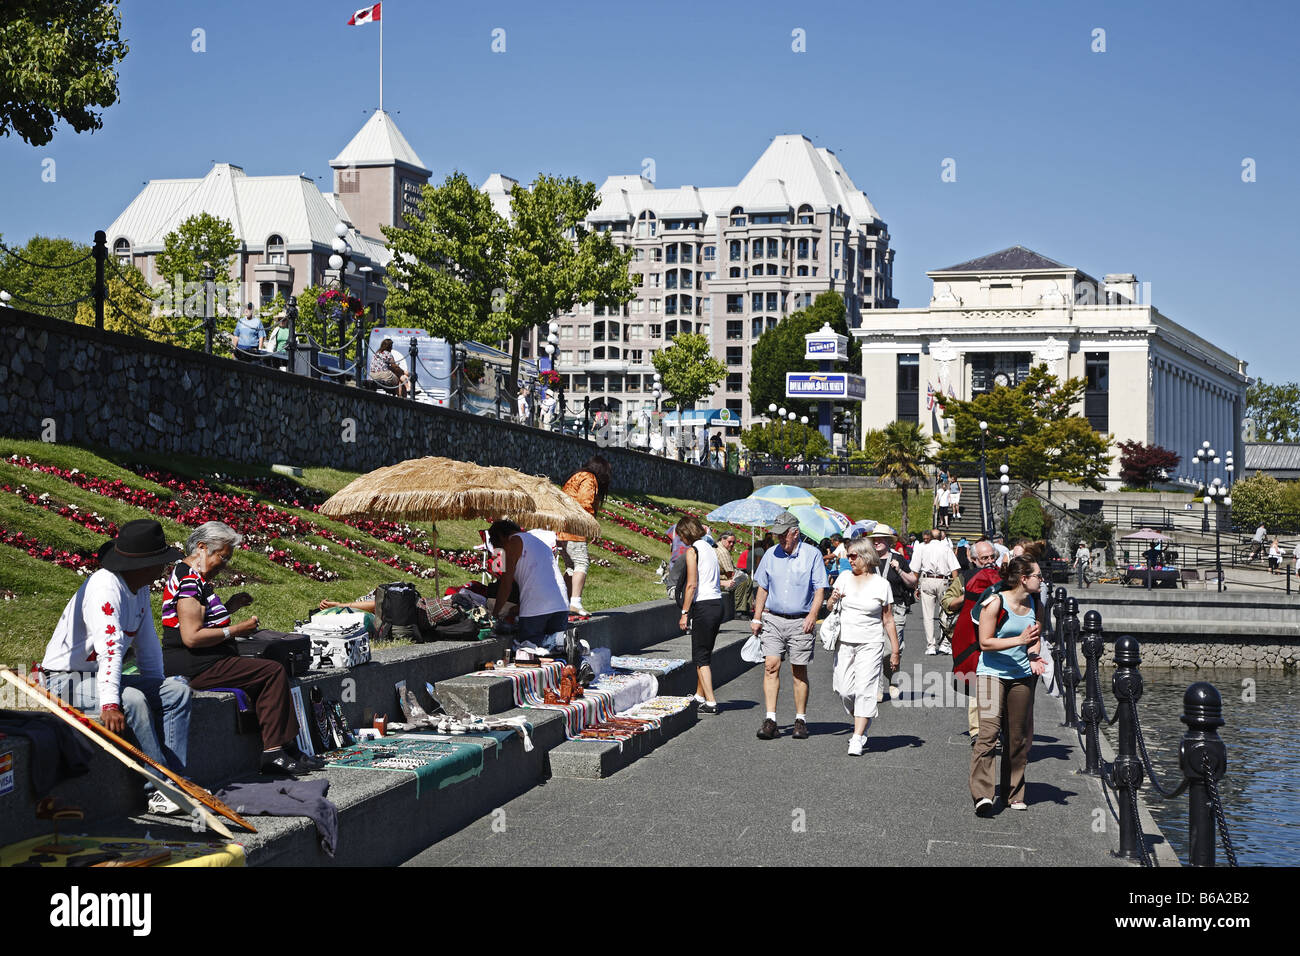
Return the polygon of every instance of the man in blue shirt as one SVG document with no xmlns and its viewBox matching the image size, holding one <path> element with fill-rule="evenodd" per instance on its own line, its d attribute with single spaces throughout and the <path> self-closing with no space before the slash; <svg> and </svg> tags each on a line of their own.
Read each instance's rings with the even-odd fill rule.
<svg viewBox="0 0 1300 956">
<path fill-rule="evenodd" d="M 788 511 L 778 516 L 770 528 L 777 537 L 777 546 L 765 552 L 753 576 L 757 594 L 751 625 L 752 633 L 760 636 L 765 662 L 764 689 L 767 710 L 765 721 L 756 736 L 767 741 L 780 736 L 775 713 L 779 691 L 781 661 L 788 655 L 793 679 L 796 714 L 792 736 L 797 739 L 807 739 L 806 710 L 809 692 L 807 668 L 813 657 L 814 630 L 828 587 L 825 566 L 818 548 L 800 541 L 798 519 Z"/>
<path fill-rule="evenodd" d="M 264 348 L 266 335 L 265 327 L 256 313 L 252 303 L 247 303 L 244 316 L 237 323 L 234 343 L 235 347 L 234 355 L 238 359 L 247 361 L 251 360 L 249 355 L 240 353 L 251 353 L 256 352 Z"/>
</svg>

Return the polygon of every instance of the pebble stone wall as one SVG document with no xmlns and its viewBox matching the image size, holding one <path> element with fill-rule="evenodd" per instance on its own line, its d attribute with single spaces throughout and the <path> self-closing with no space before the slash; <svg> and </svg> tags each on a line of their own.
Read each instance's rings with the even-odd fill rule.
<svg viewBox="0 0 1300 956">
<path fill-rule="evenodd" d="M 1261 643 L 1257 642 L 1227 643 L 1205 642 L 1190 643 L 1176 640 L 1162 641 L 1148 636 L 1141 639 L 1142 668 L 1235 668 L 1261 670 L 1294 670 L 1300 662 L 1300 643 Z M 1102 661 L 1113 668 L 1113 644 L 1108 644 Z"/>
<path fill-rule="evenodd" d="M 618 448 L 601 449 L 587 441 L 242 363 L 0 307 L 0 431 L 11 436 L 105 446 L 114 450 L 193 455 L 257 465 L 318 465 L 360 472 L 429 454 L 509 467 L 563 481 L 598 450 L 612 462 L 615 489 L 722 503 L 752 493 L 751 479 Z"/>
</svg>

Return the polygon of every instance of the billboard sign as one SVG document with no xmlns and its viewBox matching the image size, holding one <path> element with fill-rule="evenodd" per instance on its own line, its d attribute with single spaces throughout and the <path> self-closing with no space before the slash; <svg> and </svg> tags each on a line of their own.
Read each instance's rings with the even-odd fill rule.
<svg viewBox="0 0 1300 956">
<path fill-rule="evenodd" d="M 861 401 L 866 399 L 865 380 L 863 376 L 846 373 L 824 372 L 786 372 L 786 381 L 785 397 L 803 399 Z"/>
</svg>

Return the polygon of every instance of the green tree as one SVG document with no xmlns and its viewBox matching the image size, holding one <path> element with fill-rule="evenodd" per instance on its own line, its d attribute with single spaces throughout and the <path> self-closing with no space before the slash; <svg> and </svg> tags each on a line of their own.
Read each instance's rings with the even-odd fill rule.
<svg viewBox="0 0 1300 956">
<path fill-rule="evenodd" d="M 607 306 L 620 306 L 635 296 L 627 268 L 633 251 L 620 251 L 607 234 L 588 231 L 583 221 L 600 203 L 595 184 L 572 176 L 564 179 L 540 174 L 530 189 L 513 189 L 508 257 L 509 275 L 503 313 L 508 333 L 512 336 L 510 388 L 515 389 L 524 333 L 535 327 L 545 327 L 556 315 L 570 311 L 579 303 L 595 303 Z"/>
<path fill-rule="evenodd" d="M 816 427 L 798 422 L 790 423 L 767 422 L 754 425 L 743 431 L 740 436 L 741 443 L 752 453 L 772 456 L 785 460 L 803 456 L 813 458 L 823 457 L 829 454 L 831 448 Z"/>
<path fill-rule="evenodd" d="M 813 417 L 817 402 L 785 398 L 785 375 L 787 371 L 798 372 L 818 371 L 818 362 L 805 360 L 805 335 L 828 325 L 838 333 L 848 336 L 845 306 L 842 298 L 837 292 L 822 292 L 809 308 L 794 313 L 760 336 L 751 351 L 750 381 L 749 392 L 751 407 L 759 413 L 773 403 Z M 860 347 L 855 339 L 849 335 L 849 365 L 850 369 L 860 367 Z"/>
<path fill-rule="evenodd" d="M 686 333 L 676 337 L 663 349 L 653 353 L 652 361 L 656 371 L 660 373 L 664 390 L 672 395 L 672 405 L 679 410 L 686 410 L 705 397 L 726 376 L 726 367 L 711 355 L 708 339 L 700 334 Z"/>
<path fill-rule="evenodd" d="M 116 65 L 127 55 L 128 45 L 120 38 L 121 24 L 116 0 L 6 0 L 0 9 L 0 135 L 8 136 L 12 131 L 32 146 L 43 146 L 52 140 L 57 122 L 64 121 L 77 133 L 103 128 L 101 114 L 95 109 L 109 107 L 118 100 Z"/>
<path fill-rule="evenodd" d="M 1070 410 L 1082 400 L 1085 382 L 1079 377 L 1061 383 L 1042 364 L 1031 369 L 1024 381 L 1013 387 L 997 387 L 968 401 L 948 398 L 946 416 L 955 424 L 950 438 L 940 440 L 942 461 L 977 461 L 980 453 L 980 421 L 988 422 L 987 448 L 990 465 L 1008 463 L 1012 477 L 1033 488 L 1049 480 L 1068 481 L 1100 490 L 1100 477 L 1106 473 L 1112 457 L 1108 451 L 1112 439 L 1094 432 L 1086 419 Z"/>
<path fill-rule="evenodd" d="M 1288 483 L 1281 482 L 1269 475 L 1258 473 L 1253 476 L 1234 482 L 1231 491 L 1231 517 L 1234 526 L 1244 533 L 1251 533 L 1262 523 L 1270 533 L 1289 532 L 1300 527 L 1300 514 L 1294 514 L 1289 506 Z"/>
<path fill-rule="evenodd" d="M 881 478 L 901 490 L 901 521 L 900 534 L 905 536 L 908 532 L 909 518 L 908 491 L 925 486 L 926 482 L 924 466 L 927 462 L 930 442 L 916 422 L 894 421 L 883 430 L 876 444 L 880 454 L 873 463 Z"/>
<path fill-rule="evenodd" d="M 1292 382 L 1280 384 L 1274 384 L 1258 381 L 1247 389 L 1245 417 L 1255 421 L 1257 441 L 1268 443 L 1291 442 L 1300 441 L 1300 383 Z"/>
<path fill-rule="evenodd" d="M 463 173 L 455 172 L 440 187 L 423 186 L 417 214 L 406 227 L 381 227 L 394 256 L 391 265 L 387 309 L 395 324 L 421 328 L 452 343 L 473 339 L 492 341 L 508 338 L 511 330 L 504 310 L 507 305 L 509 224 L 496 212 L 488 195 L 474 187 Z"/>
<path fill-rule="evenodd" d="M 219 315 L 223 303 L 229 316 L 238 317 L 238 290 L 230 280 L 230 272 L 240 245 L 230 221 L 205 212 L 192 215 L 164 237 L 162 250 L 156 258 L 156 268 L 166 287 L 162 292 L 162 302 L 172 299 L 178 284 L 183 293 L 181 300 L 170 302 L 171 328 L 176 334 L 172 341 L 181 346 L 196 349 L 204 348 L 205 333 L 195 327 L 202 321 L 204 305 L 202 293 L 185 286 L 201 282 L 204 268 L 211 265 L 215 273 L 215 282 L 227 286 L 216 302 Z M 230 355 L 229 327 L 214 333 L 214 353 Z"/>
<path fill-rule="evenodd" d="M 95 267 L 90 246 L 67 239 L 35 236 L 12 254 L 0 248 L 0 289 L 12 295 L 11 307 L 71 322 L 77 313 L 77 299 L 88 299 L 93 294 Z"/>
</svg>

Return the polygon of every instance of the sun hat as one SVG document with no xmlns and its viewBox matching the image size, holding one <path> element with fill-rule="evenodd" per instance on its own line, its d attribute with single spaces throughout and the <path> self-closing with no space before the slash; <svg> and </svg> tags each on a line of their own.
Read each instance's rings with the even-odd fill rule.
<svg viewBox="0 0 1300 956">
<path fill-rule="evenodd" d="M 883 523 L 877 523 L 876 527 L 870 532 L 868 536 L 873 538 L 880 537 L 895 539 L 897 538 L 897 534 L 893 528 L 887 524 Z"/>
<path fill-rule="evenodd" d="M 181 550 L 168 544 L 161 525 L 158 521 L 149 519 L 136 519 L 122 525 L 116 538 L 106 542 L 99 548 L 98 555 L 101 567 L 113 571 L 130 571 L 169 564 L 180 560 L 185 556 Z"/>
<path fill-rule="evenodd" d="M 771 531 L 779 535 L 786 533 L 790 529 L 799 529 L 799 522 L 798 518 L 788 511 L 782 511 L 768 526 Z"/>
</svg>

